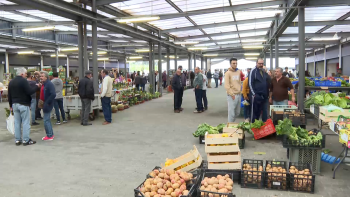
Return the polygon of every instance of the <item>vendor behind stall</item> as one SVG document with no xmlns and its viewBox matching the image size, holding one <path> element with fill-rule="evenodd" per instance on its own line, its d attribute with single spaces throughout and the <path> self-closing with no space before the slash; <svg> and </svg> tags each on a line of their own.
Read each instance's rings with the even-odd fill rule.
<svg viewBox="0 0 350 197">
<path fill-rule="evenodd" d="M 337 75 L 336 73 L 335 77 L 342 77 L 342 69 L 340 68 L 337 69 Z"/>
</svg>

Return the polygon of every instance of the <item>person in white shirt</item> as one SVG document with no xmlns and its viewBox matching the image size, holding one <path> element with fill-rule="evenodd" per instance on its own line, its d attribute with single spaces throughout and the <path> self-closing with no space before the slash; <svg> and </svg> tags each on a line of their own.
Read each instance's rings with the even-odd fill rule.
<svg viewBox="0 0 350 197">
<path fill-rule="evenodd" d="M 204 111 L 208 109 L 208 103 L 206 94 L 208 81 L 206 74 L 205 76 L 203 69 L 201 72 L 203 75 L 203 89 L 202 87 L 203 93 L 202 93 L 204 108 L 203 107 Z"/>
<path fill-rule="evenodd" d="M 105 125 L 110 124 L 112 120 L 111 98 L 112 94 L 113 83 L 113 79 L 108 75 L 108 71 L 104 69 L 104 70 L 101 71 L 102 80 L 103 79 L 101 87 L 101 93 L 100 91 L 101 97 L 102 109 L 104 114 L 105 122 L 102 124 Z"/>
</svg>

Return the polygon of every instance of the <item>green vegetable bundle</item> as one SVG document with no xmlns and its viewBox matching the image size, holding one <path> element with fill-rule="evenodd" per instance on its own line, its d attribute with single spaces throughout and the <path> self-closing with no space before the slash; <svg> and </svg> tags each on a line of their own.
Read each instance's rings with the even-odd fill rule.
<svg viewBox="0 0 350 197">
<path fill-rule="evenodd" d="M 251 128 L 254 129 L 259 129 L 266 124 L 262 121 L 260 120 L 255 120 L 255 122 L 251 124 Z"/>
<path fill-rule="evenodd" d="M 219 134 L 219 129 L 216 127 L 211 126 L 206 123 L 202 124 L 200 124 L 197 129 L 193 134 L 194 137 L 204 136 L 207 131 L 210 134 Z M 219 126 L 221 127 L 222 125 L 220 124 Z"/>
<path fill-rule="evenodd" d="M 247 132 L 253 135 L 254 135 L 254 134 L 251 129 L 251 126 L 249 122 L 242 122 L 238 124 L 238 128 L 242 130 L 243 132 Z"/>
<path fill-rule="evenodd" d="M 306 99 L 304 104 L 307 109 L 308 107 L 309 109 L 310 105 L 315 104 L 319 105 L 324 106 L 332 104 L 339 107 L 344 109 L 350 107 L 349 105 L 348 107 L 348 103 L 350 103 L 349 99 L 345 98 L 341 98 L 330 93 L 327 93 L 323 91 L 318 91 L 320 92 L 316 92 L 311 95 L 310 98 Z"/>
</svg>

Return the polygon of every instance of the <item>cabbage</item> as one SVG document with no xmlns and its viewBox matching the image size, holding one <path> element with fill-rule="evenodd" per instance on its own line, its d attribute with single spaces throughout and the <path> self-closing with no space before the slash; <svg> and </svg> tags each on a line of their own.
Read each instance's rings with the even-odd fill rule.
<svg viewBox="0 0 350 197">
<path fill-rule="evenodd" d="M 347 103 L 346 99 L 341 98 L 341 99 L 338 100 L 336 105 L 341 108 L 343 108 L 343 109 L 347 107 Z"/>
<path fill-rule="evenodd" d="M 322 95 L 317 95 L 314 100 L 314 103 L 319 105 L 323 105 L 324 101 L 324 96 Z"/>
<path fill-rule="evenodd" d="M 331 104 L 332 100 L 334 97 L 332 94 L 328 93 L 324 96 L 324 101 L 326 106 L 327 105 Z"/>
</svg>

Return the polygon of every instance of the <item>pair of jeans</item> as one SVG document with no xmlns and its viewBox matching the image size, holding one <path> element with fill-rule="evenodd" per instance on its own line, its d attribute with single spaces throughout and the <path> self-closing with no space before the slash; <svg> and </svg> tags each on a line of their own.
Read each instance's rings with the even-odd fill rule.
<svg viewBox="0 0 350 197">
<path fill-rule="evenodd" d="M 31 123 L 35 123 L 36 108 L 37 103 L 36 99 L 34 99 L 32 98 L 30 107 L 31 113 Z"/>
<path fill-rule="evenodd" d="M 17 103 L 14 103 L 12 107 L 13 108 L 14 116 L 15 136 L 15 140 L 18 141 L 22 141 L 21 128 L 23 124 L 23 142 L 28 142 L 30 138 L 29 138 L 31 126 L 30 125 L 30 111 L 29 106 L 22 105 Z"/>
<path fill-rule="evenodd" d="M 233 100 L 232 96 L 228 95 L 227 94 L 228 110 L 228 122 L 234 122 L 237 116 L 239 116 L 240 112 L 241 102 L 241 95 L 235 95 L 235 97 Z"/>
<path fill-rule="evenodd" d="M 216 86 L 217 89 L 218 86 L 218 78 L 214 78 Z"/>
<path fill-rule="evenodd" d="M 64 109 L 63 106 L 63 98 L 58 98 L 60 99 L 55 99 L 54 102 L 54 106 L 56 117 L 58 122 L 60 122 L 60 113 L 58 112 L 61 112 L 61 115 L 64 122 L 66 120 L 65 115 Z"/>
<path fill-rule="evenodd" d="M 163 81 L 163 87 L 165 90 L 166 86 L 166 81 Z"/>
<path fill-rule="evenodd" d="M 111 101 L 111 98 L 109 97 L 103 97 L 102 99 L 101 97 L 102 108 L 104 116 L 106 122 L 111 123 L 112 119 Z"/>
<path fill-rule="evenodd" d="M 288 100 L 278 101 L 273 100 L 273 105 L 288 105 Z"/>
<path fill-rule="evenodd" d="M 252 118 L 251 117 L 251 105 L 244 105 L 244 119 Z M 248 101 L 247 101 L 247 102 L 251 103 Z"/>
<path fill-rule="evenodd" d="M 252 99 L 251 106 L 251 123 L 254 123 L 255 121 L 260 119 L 260 115 L 263 115 L 262 120 L 264 123 L 267 119 L 267 109 L 268 99 L 262 99 L 261 97 L 257 98 L 253 96 L 251 99 Z M 266 118 L 265 116 L 266 114 Z"/>
<path fill-rule="evenodd" d="M 145 84 L 141 84 L 140 87 L 141 85 L 142 91 L 145 91 Z"/>
<path fill-rule="evenodd" d="M 183 89 L 179 89 L 181 90 L 174 90 L 174 110 L 179 110 L 181 109 L 182 101 Z"/>
<path fill-rule="evenodd" d="M 220 85 L 222 85 L 222 77 L 219 78 L 220 82 Z"/>
<path fill-rule="evenodd" d="M 197 111 L 203 111 L 203 105 L 202 101 L 203 95 L 202 97 L 203 93 L 203 90 L 201 89 L 195 89 L 195 94 L 197 106 Z"/>
<path fill-rule="evenodd" d="M 137 90 L 138 92 L 140 88 L 140 85 L 138 84 L 135 85 Z"/>
<path fill-rule="evenodd" d="M 207 109 L 208 107 L 208 103 L 206 94 L 206 90 L 202 90 L 202 95 L 204 107 L 204 109 Z"/>
<path fill-rule="evenodd" d="M 83 124 L 87 124 L 88 122 L 88 120 L 91 108 L 91 99 L 90 99 L 84 98 L 86 99 L 81 99 L 82 104 L 81 119 L 81 123 Z"/>
<path fill-rule="evenodd" d="M 46 136 L 50 138 L 54 136 L 54 135 L 53 131 L 50 117 L 51 115 L 51 111 L 46 113 L 44 112 L 43 122 L 44 120 L 44 126 L 46 134 Z"/>
</svg>

